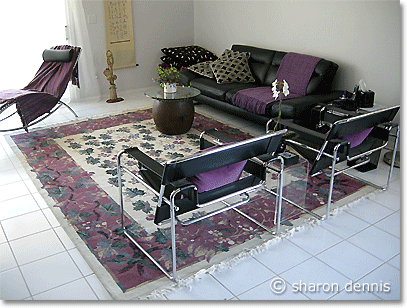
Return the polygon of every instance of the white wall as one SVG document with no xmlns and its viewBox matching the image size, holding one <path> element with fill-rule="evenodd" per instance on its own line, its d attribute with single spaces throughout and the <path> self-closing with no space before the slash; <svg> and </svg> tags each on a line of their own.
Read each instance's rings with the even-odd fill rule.
<svg viewBox="0 0 407 308">
<path fill-rule="evenodd" d="M 116 81 L 118 95 L 124 91 L 148 87 L 153 85 L 152 77 L 156 77 L 155 69 L 160 62 L 159 58 L 163 55 L 160 51 L 162 47 L 189 45 L 193 45 L 194 33 L 194 15 L 193 0 L 168 1 L 166 0 L 132 0 L 133 19 L 135 43 L 135 52 L 136 62 L 140 66 L 114 70 L 114 73 L 119 77 Z M 97 24 L 88 24 L 89 35 L 91 40 L 92 50 L 97 68 L 98 80 L 101 89 L 108 99 L 109 87 L 109 83 L 103 73 L 107 66 L 106 61 L 106 46 L 104 21 L 103 0 L 84 0 L 83 5 L 85 12 L 85 16 L 96 15 Z"/>
<path fill-rule="evenodd" d="M 205 46 L 218 54 L 233 44 L 247 44 L 272 49 L 302 53 L 323 57 L 338 64 L 339 68 L 334 83 L 334 89 L 353 90 L 354 86 L 360 79 L 364 79 L 368 87 L 376 92 L 376 103 L 390 106 L 400 104 L 401 94 L 401 8 L 398 1 L 256 1 L 216 1 L 194 0 L 195 44 Z"/>
<path fill-rule="evenodd" d="M 248 0 L 244 1 L 226 0 L 132 0 L 134 29 L 136 51 L 136 61 L 141 66 L 116 70 L 118 92 L 147 87 L 153 85 L 152 78 L 156 76 L 155 68 L 160 61 L 161 47 L 198 44 L 220 55 L 225 48 L 230 48 L 232 44 L 247 44 L 266 48 L 310 54 L 332 60 L 340 66 L 334 81 L 334 89 L 353 90 L 354 86 L 360 79 L 364 79 L 369 88 L 376 92 L 376 103 L 388 106 L 400 104 L 401 94 L 401 9 L 399 1 L 380 1 L 304 0 L 292 1 Z M 88 24 L 94 56 L 97 63 L 99 83 L 103 92 L 108 96 L 108 83 L 102 71 L 106 68 L 104 22 L 102 0 L 84 0 L 85 15 L 97 15 L 97 24 Z"/>
</svg>

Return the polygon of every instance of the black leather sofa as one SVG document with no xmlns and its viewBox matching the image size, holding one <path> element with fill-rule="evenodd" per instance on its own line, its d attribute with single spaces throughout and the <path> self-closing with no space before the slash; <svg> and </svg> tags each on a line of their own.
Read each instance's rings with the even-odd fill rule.
<svg viewBox="0 0 407 308">
<path fill-rule="evenodd" d="M 201 94 L 194 99 L 198 102 L 206 104 L 229 113 L 263 125 L 265 125 L 269 119 L 278 115 L 278 102 L 274 102 L 267 105 L 265 114 L 261 115 L 246 111 L 232 104 L 232 97 L 240 90 L 253 87 L 264 86 L 270 86 L 274 80 L 279 66 L 286 52 L 264 49 L 246 45 L 234 45 L 230 48 L 234 51 L 245 52 L 250 52 L 249 64 L 255 83 L 240 83 L 218 84 L 215 79 L 208 78 L 193 72 L 187 69 L 181 71 L 179 82 L 184 85 L 189 85 L 200 90 Z M 340 97 L 342 91 L 331 91 L 332 83 L 338 67 L 338 65 L 330 61 L 323 59 L 316 66 L 307 88 L 306 96 L 290 99 L 283 100 L 282 107 L 282 118 L 300 118 L 309 117 L 311 109 L 317 104 L 331 101 Z"/>
</svg>

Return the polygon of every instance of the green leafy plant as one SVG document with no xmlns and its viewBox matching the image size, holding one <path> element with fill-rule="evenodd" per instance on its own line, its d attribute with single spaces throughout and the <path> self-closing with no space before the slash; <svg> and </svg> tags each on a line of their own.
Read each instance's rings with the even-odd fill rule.
<svg viewBox="0 0 407 308">
<path fill-rule="evenodd" d="M 161 63 L 156 70 L 158 74 L 159 78 L 158 79 L 154 79 L 155 81 L 161 84 L 166 83 L 173 83 L 177 82 L 180 74 L 180 72 L 178 69 L 171 65 L 170 66 L 164 63 Z"/>
</svg>

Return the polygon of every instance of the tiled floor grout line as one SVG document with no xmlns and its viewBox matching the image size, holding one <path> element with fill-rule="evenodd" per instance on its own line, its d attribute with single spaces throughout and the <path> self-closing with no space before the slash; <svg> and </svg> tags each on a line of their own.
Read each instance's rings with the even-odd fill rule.
<svg viewBox="0 0 407 308">
<path fill-rule="evenodd" d="M 396 256 L 392 256 L 389 260 L 384 261 L 371 253 L 370 252 L 365 250 L 361 247 L 348 241 L 348 239 L 369 228 L 375 224 L 370 224 L 365 228 L 361 230 L 346 238 L 342 238 L 342 240 L 331 246 L 321 251 L 316 254 L 312 255 L 312 257 L 306 260 L 302 261 L 302 263 L 312 258 L 315 258 L 329 267 L 340 274 L 350 279 L 352 278 L 348 277 L 343 273 L 339 271 L 319 258 L 318 259 L 318 255 L 320 255 L 326 251 L 344 242 L 346 242 L 360 249 L 376 258 L 380 260 L 381 264 L 374 269 L 370 272 L 362 277 L 361 279 L 381 266 L 382 266 L 390 260 Z M 279 274 L 280 275 L 299 265 L 299 263 L 291 268 L 284 271 Z M 324 228 L 326 230 L 331 233 L 336 234 Z M 302 248 L 297 245 L 299 248 Z M 292 242 L 294 245 L 296 244 Z"/>
<path fill-rule="evenodd" d="M 56 289 L 67 285 L 74 282 L 78 281 L 82 279 L 85 279 L 86 282 L 89 286 L 92 291 L 96 297 L 97 299 L 98 297 L 93 289 L 89 284 L 85 277 L 82 277 L 75 279 L 71 281 L 64 283 L 55 287 L 53 287 L 44 291 L 34 294 L 31 296 L 34 297 L 45 293 Z"/>
<path fill-rule="evenodd" d="M 13 216 L 8 217 L 0 220 L 1 221 L 5 221 L 19 217 L 24 216 L 24 215 L 33 213 L 38 211 L 42 209 L 40 208 L 38 208 L 38 209 L 27 212 L 24 212 L 24 213 Z M 9 201 L 19 198 L 18 196 L 17 198 L 15 198 L 4 200 L 2 201 Z M 23 195 L 25 196 L 20 196 L 22 197 L 29 196 L 27 195 Z"/>
<path fill-rule="evenodd" d="M 367 223 L 372 226 L 378 222 L 382 220 L 381 218 L 380 220 L 373 223 L 373 224 L 368 221 L 364 220 L 363 218 L 358 216 L 353 213 L 349 212 L 346 212 L 349 214 L 363 221 L 363 222 Z M 383 219 L 387 218 L 397 212 L 393 210 L 382 205 L 382 204 L 375 202 L 375 203 L 392 211 L 394 212 L 390 214 L 383 218 Z M 370 200 L 369 198 L 369 200 L 373 202 L 373 200 Z"/>
<path fill-rule="evenodd" d="M 344 276 L 349 279 L 351 279 L 352 278 L 345 275 L 345 274 L 339 271 L 335 268 L 330 265 L 318 257 L 320 255 L 325 251 L 321 251 L 321 252 L 313 256 L 313 257 L 317 259 L 326 265 L 340 274 Z M 347 241 L 348 240 L 344 240 L 340 242 L 339 242 L 336 244 L 327 249 L 327 250 L 344 242 L 346 242 L 358 248 L 363 250 L 361 247 L 358 246 L 352 243 Z M 371 271 L 371 272 L 378 268 L 387 262 L 385 261 L 384 261 L 368 252 L 364 250 L 365 252 L 380 260 L 381 264 Z M 363 275 L 362 279 L 364 277 Z"/>
<path fill-rule="evenodd" d="M 325 226 L 321 224 L 320 226 L 326 230 L 338 236 L 339 237 L 340 237 L 344 240 L 348 240 L 348 239 L 365 230 L 369 228 L 370 226 L 371 228 L 371 224 L 367 222 L 368 224 L 369 225 L 365 227 L 356 232 L 351 235 L 344 238 L 341 236 L 337 234 L 336 234 L 328 229 L 329 227 L 330 226 Z M 352 215 L 354 217 L 359 218 L 359 217 Z"/>
<path fill-rule="evenodd" d="M 99 298 L 96 293 L 92 286 L 91 285 L 86 278 L 87 277 L 93 275 L 91 274 L 95 274 L 92 269 L 92 273 L 88 275 L 84 275 L 84 274 L 81 269 L 78 265 L 73 257 L 69 252 L 71 250 L 77 249 L 76 248 L 76 247 L 69 250 L 63 245 L 65 249 L 65 250 L 68 254 L 72 261 L 75 265 L 81 274 L 82 276 L 83 277 L 75 280 L 74 281 L 76 281 L 82 279 L 84 279 L 89 286 L 92 291 L 96 297 L 97 298 Z M 68 283 L 72 283 L 73 281 L 72 281 Z M 62 242 L 61 239 L 60 241 Z"/>
<path fill-rule="evenodd" d="M 335 301 L 334 297 L 341 293 L 345 291 L 345 287 L 344 289 L 340 290 L 341 291 L 337 293 L 332 295 L 331 297 L 327 298 L 327 301 L 333 301 L 331 300 Z M 371 293 L 371 294 L 378 299 L 375 300 L 383 300 L 375 294 L 373 293 Z M 371 301 L 368 302 L 371 303 Z M 365 302 L 360 302 L 363 303 Z"/>
<path fill-rule="evenodd" d="M 398 211 L 398 210 L 395 211 L 394 209 L 387 207 L 384 205 L 378 202 L 373 199 L 368 199 L 371 201 L 384 207 L 389 209 L 394 212 L 394 213 Z"/>
<path fill-rule="evenodd" d="M 372 227 L 375 227 L 384 232 L 395 238 L 400 239 L 392 234 L 375 226 L 375 224 L 384 219 L 394 214 L 393 212 L 392 214 L 391 214 L 376 222 L 372 224 L 367 222 L 369 225 L 348 237 L 339 242 L 334 245 L 331 246 L 327 249 L 318 253 L 319 254 L 313 255 L 316 257 L 320 254 L 329 249 L 345 241 L 354 246 L 360 249 L 376 258 L 380 260 L 381 262 L 386 263 L 397 255 L 393 256 L 387 260 L 383 260 L 370 252 L 355 244 L 348 240 L 360 233 Z M 328 231 L 332 233 L 334 233 L 327 229 L 326 230 Z M 353 215 L 355 217 L 360 219 L 362 219 L 358 217 Z M 320 261 L 324 262 L 321 260 L 320 260 Z"/>
<path fill-rule="evenodd" d="M 376 270 L 383 266 L 383 265 L 387 263 L 385 262 L 383 263 L 370 271 L 370 272 L 367 273 L 359 279 L 353 282 L 357 283 L 361 281 L 362 281 L 362 279 L 366 277 L 370 274 L 374 272 Z M 379 295 L 375 294 L 372 295 L 374 295 L 381 299 L 382 301 L 382 299 Z"/>
<path fill-rule="evenodd" d="M 398 254 L 393 255 L 393 256 L 386 260 L 384 260 L 380 258 L 379 257 L 374 255 L 370 252 L 366 250 L 362 247 L 358 246 L 357 245 L 352 243 L 348 241 L 351 244 L 357 247 L 367 253 L 373 256 L 378 259 L 383 263 L 386 263 L 396 256 Z"/>
<path fill-rule="evenodd" d="M 233 295 L 232 299 L 233 298 L 238 296 L 228 288 L 219 280 L 211 273 L 212 274 L 210 274 L 212 278 L 216 281 L 225 289 Z"/>
<path fill-rule="evenodd" d="M 272 277 L 270 278 L 268 278 L 254 286 L 248 289 L 241 293 L 236 295 L 236 297 L 238 297 L 243 294 L 261 285 L 266 282 L 271 280 L 274 277 L 279 275 L 273 271 L 261 262 L 255 258 L 253 256 L 252 259 L 253 259 L 259 263 L 261 265 L 265 267 L 272 272 Z"/>
<path fill-rule="evenodd" d="M 9 239 L 6 240 L 9 242 L 10 242 L 24 238 L 46 231 L 53 229 L 55 228 L 49 223 L 49 221 L 41 208 L 37 210 L 29 212 L 19 215 L 5 219 L 1 220 L 2 222 L 20 217 L 37 212 L 41 212 L 42 213 L 49 224 L 49 228 L 41 230 L 36 232 L 30 233 L 26 235 L 15 238 L 11 240 Z M 8 233 L 4 232 L 6 235 L 7 237 L 7 234 Z"/>
<path fill-rule="evenodd" d="M 64 245 L 64 251 L 62 251 L 48 255 L 44 257 L 39 258 L 32 261 L 26 262 L 27 263 L 20 264 L 16 258 L 16 262 L 19 267 L 25 266 L 36 262 L 42 260 L 46 259 L 50 257 L 57 256 L 55 255 L 61 254 L 68 251 Z M 39 232 L 28 235 L 24 237 L 23 237 L 7 242 L 10 243 L 14 241 L 19 240 L 24 238 L 50 230 L 51 229 L 47 229 Z M 14 256 L 14 251 L 10 244 L 10 248 Z M 57 235 L 56 232 L 55 234 Z M 58 239 L 60 240 L 59 237 Z M 62 245 L 62 242 L 61 243 Z"/>
<path fill-rule="evenodd" d="M 8 245 L 10 250 L 17 265 L 18 266 L 9 269 L 5 271 L 2 272 L 4 272 L 16 269 L 18 269 L 19 272 L 29 293 L 31 298 L 33 296 L 32 291 L 31 291 L 24 275 L 20 265 L 18 263 L 17 259 L 13 250 L 11 246 L 9 241 L 7 241 L 7 245 Z"/>
<path fill-rule="evenodd" d="M 374 224 L 373 225 L 373 226 L 390 235 L 400 240 L 401 240 L 401 234 L 400 237 L 397 236 L 391 233 L 384 229 L 381 228 L 376 224 L 382 221 L 395 214 L 397 212 L 395 212 L 391 214 L 378 221 Z"/>
<path fill-rule="evenodd" d="M 402 257 L 401 256 L 401 253 L 399 253 L 397 254 L 385 262 L 387 264 L 397 270 L 401 270 L 395 266 L 391 264 L 389 264 L 389 261 L 393 259 L 398 256 Z"/>
</svg>

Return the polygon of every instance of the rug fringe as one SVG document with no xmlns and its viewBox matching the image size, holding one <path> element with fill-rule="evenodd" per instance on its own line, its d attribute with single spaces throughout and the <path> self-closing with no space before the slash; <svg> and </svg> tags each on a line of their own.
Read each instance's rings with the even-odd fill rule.
<svg viewBox="0 0 407 308">
<path fill-rule="evenodd" d="M 258 246 L 251 249 L 245 249 L 237 255 L 229 259 L 227 259 L 206 269 L 202 269 L 189 277 L 179 280 L 178 282 L 154 291 L 147 295 L 138 297 L 137 300 L 154 300 L 162 297 L 166 294 L 182 289 L 186 288 L 191 291 L 193 283 L 202 279 L 204 275 L 206 275 L 221 271 L 221 270 L 233 268 L 235 266 L 241 261 L 259 254 L 267 250 L 272 246 L 284 240 L 291 238 L 295 233 L 315 228 L 315 227 L 320 226 L 323 221 L 314 217 L 306 218 L 301 225 L 290 228 L 280 232 L 280 234 Z M 330 216 L 336 216 L 348 208 L 352 208 L 380 191 L 374 190 L 359 199 L 335 208 L 330 211 Z"/>
</svg>

